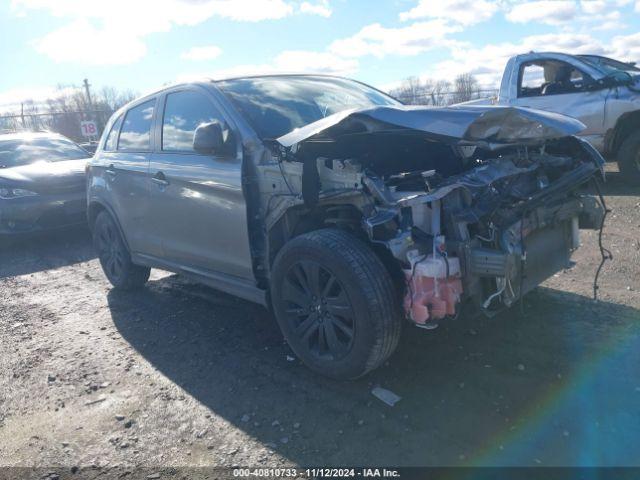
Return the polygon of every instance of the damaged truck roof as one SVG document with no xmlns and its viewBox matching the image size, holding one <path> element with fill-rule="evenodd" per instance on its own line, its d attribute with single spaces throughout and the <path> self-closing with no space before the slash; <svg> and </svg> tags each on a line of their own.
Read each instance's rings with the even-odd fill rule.
<svg viewBox="0 0 640 480">
<path fill-rule="evenodd" d="M 423 132 L 435 140 L 450 143 L 470 144 L 492 146 L 516 143 L 521 144 L 535 144 L 547 140 L 577 134 L 585 128 L 584 124 L 577 120 L 564 115 L 521 107 L 485 106 L 468 106 L 462 105 L 443 108 L 417 106 L 382 106 L 370 108 L 346 110 L 329 116 L 281 136 L 277 140 L 283 147 L 291 147 L 303 141 L 319 139 L 334 139 L 343 135 L 357 133 L 373 133 L 398 129 L 403 129 Z"/>
</svg>

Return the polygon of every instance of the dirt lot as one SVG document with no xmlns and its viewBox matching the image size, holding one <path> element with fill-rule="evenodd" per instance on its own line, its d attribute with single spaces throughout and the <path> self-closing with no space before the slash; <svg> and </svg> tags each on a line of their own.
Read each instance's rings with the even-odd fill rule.
<svg viewBox="0 0 640 480">
<path fill-rule="evenodd" d="M 117 293 L 109 289 L 84 230 L 23 240 L 1 249 L 0 263 L 0 465 L 37 466 L 68 472 L 78 467 L 97 474 L 119 466 L 145 466 L 154 469 L 169 466 L 371 465 L 640 465 L 640 190 L 624 187 L 616 171 L 610 175 L 605 196 L 612 210 L 604 239 L 616 258 L 602 271 L 600 303 L 590 300 L 593 276 L 599 257 L 594 232 L 583 232 L 583 247 L 573 256 L 578 265 L 553 277 L 525 299 L 525 316 L 516 309 L 493 319 L 460 319 L 428 332 L 407 327 L 397 353 L 384 367 L 358 382 L 338 383 L 314 375 L 293 359 L 273 320 L 263 309 L 155 270 L 146 289 L 136 294 Z M 375 384 L 390 389 L 403 398 L 395 407 L 388 407 L 370 394 Z"/>
</svg>

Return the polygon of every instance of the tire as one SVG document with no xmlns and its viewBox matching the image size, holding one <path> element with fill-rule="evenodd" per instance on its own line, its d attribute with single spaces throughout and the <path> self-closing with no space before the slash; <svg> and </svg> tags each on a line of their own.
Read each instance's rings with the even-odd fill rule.
<svg viewBox="0 0 640 480">
<path fill-rule="evenodd" d="M 108 212 L 104 211 L 99 213 L 94 224 L 93 233 L 93 242 L 103 270 L 106 276 L 115 289 L 132 290 L 142 287 L 148 280 L 150 273 L 150 268 L 143 267 L 133 264 L 128 250 L 123 240 L 118 227 Z"/>
<path fill-rule="evenodd" d="M 311 369 L 323 375 L 340 380 L 355 379 L 380 366 L 396 349 L 401 330 L 401 318 L 395 289 L 389 273 L 380 260 L 366 244 L 348 233 L 334 229 L 325 229 L 304 234 L 289 241 L 278 254 L 274 262 L 271 284 L 271 297 L 274 313 L 287 342 L 299 358 Z"/>
<path fill-rule="evenodd" d="M 640 131 L 631 134 L 624 140 L 618 152 L 617 161 L 620 172 L 625 182 L 635 185 L 640 185 Z"/>
</svg>

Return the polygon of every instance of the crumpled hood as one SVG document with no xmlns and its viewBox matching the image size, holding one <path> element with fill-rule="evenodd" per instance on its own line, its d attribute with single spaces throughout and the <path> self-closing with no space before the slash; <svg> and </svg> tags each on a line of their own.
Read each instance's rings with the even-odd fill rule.
<svg viewBox="0 0 640 480">
<path fill-rule="evenodd" d="M 383 106 L 364 109 L 349 110 L 337 113 L 281 136 L 276 140 L 285 148 L 316 137 L 333 139 L 345 134 L 365 131 L 371 133 L 395 128 L 419 131 L 423 132 L 435 140 L 451 143 L 497 146 L 507 144 L 538 144 L 550 139 L 559 138 L 577 134 L 585 128 L 584 124 L 573 118 L 555 113 L 520 107 L 460 105 L 442 108 L 415 106 Z"/>
<path fill-rule="evenodd" d="M 0 169 L 0 186 L 16 188 L 22 188 L 43 194 L 79 191 L 86 189 L 85 167 L 89 159 L 80 159 L 51 162 L 43 161 L 21 166 Z"/>
</svg>

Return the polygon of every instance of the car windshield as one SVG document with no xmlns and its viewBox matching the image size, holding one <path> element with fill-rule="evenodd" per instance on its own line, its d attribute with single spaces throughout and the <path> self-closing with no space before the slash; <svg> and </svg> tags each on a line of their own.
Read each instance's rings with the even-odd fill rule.
<svg viewBox="0 0 640 480">
<path fill-rule="evenodd" d="M 26 137 L 24 138 L 16 138 L 5 140 L 0 139 L 0 168 L 6 168 L 25 165 L 40 161 L 48 161 L 52 162 L 56 161 L 78 159 L 86 158 L 90 156 L 86 151 L 71 141 L 61 137 Z"/>
<path fill-rule="evenodd" d="M 640 69 L 633 64 L 623 62 L 606 57 L 594 55 L 579 55 L 583 60 L 597 67 L 605 73 L 608 74 L 618 71 L 623 71 L 635 76 L 640 74 Z"/>
<path fill-rule="evenodd" d="M 215 82 L 241 114 L 245 117 L 262 139 L 274 139 L 325 117 L 348 109 L 390 105 L 401 105 L 398 101 L 373 88 L 351 80 L 327 77 L 281 76 L 237 79 Z"/>
</svg>

